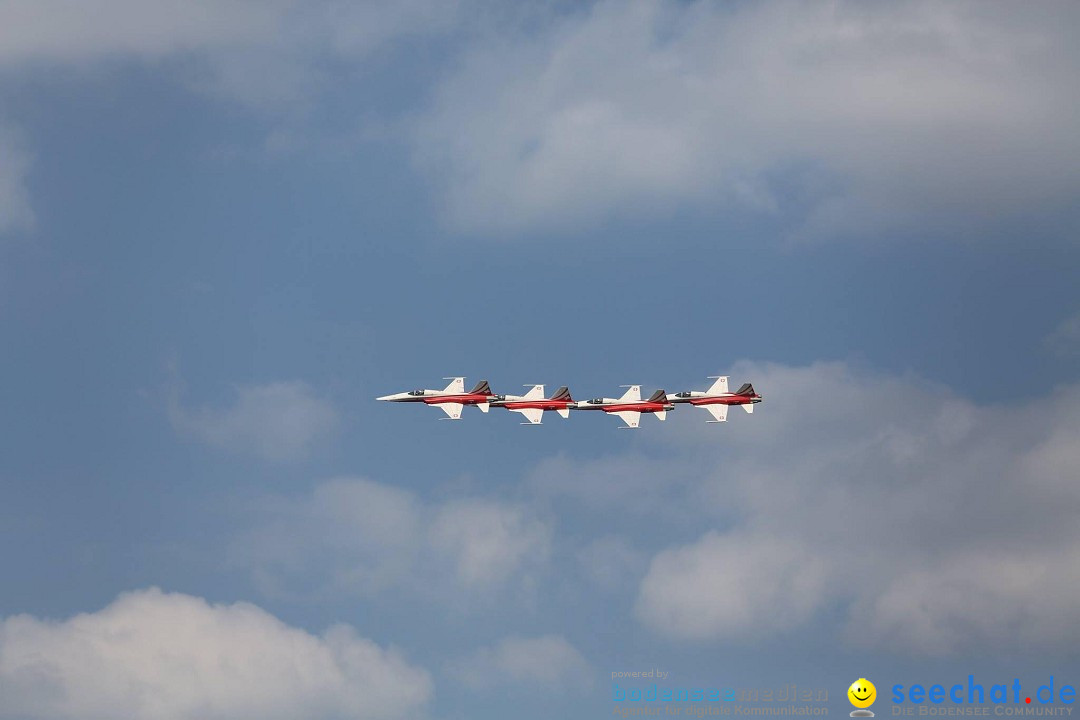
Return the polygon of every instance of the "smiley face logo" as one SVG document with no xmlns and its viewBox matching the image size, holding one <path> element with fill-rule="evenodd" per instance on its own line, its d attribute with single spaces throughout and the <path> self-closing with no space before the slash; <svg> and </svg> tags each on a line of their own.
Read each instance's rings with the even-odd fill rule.
<svg viewBox="0 0 1080 720">
<path fill-rule="evenodd" d="M 862 709 L 870 707 L 874 702 L 876 698 L 876 688 L 872 683 L 864 678 L 860 678 L 851 685 L 848 690 L 848 696 L 849 700 L 854 707 Z"/>
</svg>

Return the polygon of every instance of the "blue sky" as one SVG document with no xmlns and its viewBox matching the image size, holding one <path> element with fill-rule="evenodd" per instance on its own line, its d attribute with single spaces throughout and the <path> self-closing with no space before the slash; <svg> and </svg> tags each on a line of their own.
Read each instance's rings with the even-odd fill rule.
<svg viewBox="0 0 1080 720">
<path fill-rule="evenodd" d="M 0 365 L 5 379 L 0 407 L 0 717 L 529 718 L 610 714 L 610 672 L 663 666 L 675 683 L 829 687 L 835 715 L 850 681 L 948 683 L 976 672 L 988 678 L 1076 681 L 1080 539 L 1074 527 L 1080 422 L 1077 88 L 1073 6 L 1053 3 L 1031 13 L 1007 4 L 614 3 L 514 5 L 478 1 L 341 4 L 97 0 L 79 6 L 17 1 L 0 8 Z M 527 429 L 499 410 L 449 423 L 427 408 L 376 405 L 373 397 L 462 374 L 508 393 L 525 383 L 568 384 L 576 398 L 610 395 L 622 384 L 698 390 L 717 372 L 754 383 L 766 402 L 718 427 L 687 408 L 630 434 L 592 413 Z"/>
</svg>

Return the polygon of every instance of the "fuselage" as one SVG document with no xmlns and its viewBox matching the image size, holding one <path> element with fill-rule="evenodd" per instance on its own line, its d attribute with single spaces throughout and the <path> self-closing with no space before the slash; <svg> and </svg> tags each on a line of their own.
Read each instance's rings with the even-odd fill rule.
<svg viewBox="0 0 1080 720">
<path fill-rule="evenodd" d="M 688 392 L 668 396 L 671 403 L 688 403 L 694 406 L 704 406 L 721 404 L 731 406 L 761 403 L 762 397 L 756 394 L 751 396 L 730 393 L 714 395 L 698 392 Z"/>
<path fill-rule="evenodd" d="M 376 400 L 395 402 L 422 402 L 429 405 L 434 405 L 448 403 L 454 403 L 464 405 L 476 405 L 489 402 L 492 396 L 478 393 L 446 393 L 436 390 L 419 390 L 405 393 L 399 393 L 380 397 Z"/>
<path fill-rule="evenodd" d="M 489 402 L 491 396 L 480 394 L 467 393 L 463 394 L 449 395 L 422 399 L 427 404 L 458 403 L 464 405 L 475 405 Z"/>
<path fill-rule="evenodd" d="M 546 411 L 551 411 L 564 409 L 574 406 L 575 402 L 571 400 L 539 399 L 535 400 L 516 400 L 508 399 L 506 400 L 496 400 L 491 402 L 492 406 L 499 407 L 503 407 L 509 410 L 538 409 Z"/>
<path fill-rule="evenodd" d="M 675 409 L 673 404 L 668 403 L 649 401 L 625 402 L 615 399 L 603 398 L 574 404 L 573 408 L 577 410 L 602 410 L 609 413 L 615 413 L 628 411 L 646 413 L 653 413 Z"/>
</svg>

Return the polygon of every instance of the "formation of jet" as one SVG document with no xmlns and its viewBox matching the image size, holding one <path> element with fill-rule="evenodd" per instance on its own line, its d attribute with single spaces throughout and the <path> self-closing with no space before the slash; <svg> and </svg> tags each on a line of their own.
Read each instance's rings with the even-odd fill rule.
<svg viewBox="0 0 1080 720">
<path fill-rule="evenodd" d="M 562 385 L 551 397 L 545 397 L 544 384 L 533 385 L 525 395 L 495 395 L 486 380 L 480 381 L 470 392 L 464 392 L 464 377 L 444 378 L 452 382 L 443 390 L 421 389 L 382 396 L 376 400 L 394 402 L 420 402 L 440 408 L 452 420 L 460 419 L 463 408 L 470 404 L 487 413 L 491 407 L 501 407 L 521 414 L 528 421 L 521 424 L 540 425 L 546 411 L 554 411 L 564 418 L 568 418 L 571 410 L 599 410 L 616 416 L 625 423 L 624 428 L 638 428 L 642 413 L 651 414 L 661 421 L 666 420 L 666 413 L 678 404 L 687 404 L 706 409 L 714 419 L 706 422 L 726 422 L 729 407 L 740 406 L 749 414 L 762 399 L 750 383 L 745 383 L 735 392 L 728 391 L 728 376 L 710 376 L 715 382 L 705 391 L 683 391 L 670 396 L 662 389 L 655 392 L 646 400 L 641 400 L 641 385 L 628 385 L 625 393 L 619 398 L 598 397 L 587 401 L 574 401 L 567 387 Z"/>
</svg>

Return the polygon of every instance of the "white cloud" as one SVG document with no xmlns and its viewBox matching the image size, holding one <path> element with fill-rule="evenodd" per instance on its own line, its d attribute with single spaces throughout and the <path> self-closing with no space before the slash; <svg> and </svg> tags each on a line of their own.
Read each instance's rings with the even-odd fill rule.
<svg viewBox="0 0 1080 720">
<path fill-rule="evenodd" d="M 0 62 L 77 62 L 104 56 L 139 56 L 153 58 L 176 52 L 189 52 L 230 45 L 269 41 L 280 31 L 284 13 L 292 3 L 279 1 L 266 2 L 186 0 L 86 0 L 79 2 L 60 0 L 12 0 L 0 6 Z"/>
<path fill-rule="evenodd" d="M 15 230 L 31 228 L 35 222 L 25 184 L 25 178 L 30 168 L 31 160 L 30 154 L 10 130 L 0 125 L 0 234 Z"/>
<path fill-rule="evenodd" d="M 462 659 L 451 665 L 450 672 L 472 690 L 484 690 L 500 686 L 513 686 L 550 691 L 587 689 L 592 683 L 594 671 L 579 651 L 562 636 L 548 635 L 530 638 L 513 636 L 505 638 L 494 646 L 480 648 L 470 656 Z"/>
<path fill-rule="evenodd" d="M 417 134 L 417 162 L 440 186 L 449 221 L 463 231 L 493 234 L 580 228 L 616 216 L 659 216 L 685 209 L 781 214 L 798 233 L 816 236 L 853 235 L 938 224 L 948 232 L 987 228 L 994 220 L 1035 209 L 1068 211 L 1079 188 L 1074 168 L 1080 155 L 1075 126 L 1080 117 L 1079 56 L 1068 29 L 1080 19 L 1077 6 L 1061 2 L 1035 14 L 1011 4 L 906 2 L 889 4 L 777 2 L 734 4 L 605 1 L 488 43 L 470 53 L 460 72 L 441 86 L 432 113 L 422 121 Z"/>
<path fill-rule="evenodd" d="M 953 552 L 895 576 L 879 595 L 861 598 L 848 631 L 854 638 L 869 626 L 874 640 L 884 646 L 914 647 L 925 653 L 940 655 L 986 647 L 1004 648 L 1016 642 L 1023 648 L 1074 648 L 1078 633 L 1074 629 L 1079 616 L 1073 598 L 1080 596 L 1080 545 L 1073 541 L 1060 548 L 1048 547 L 1038 552 L 989 552 L 974 550 Z"/>
<path fill-rule="evenodd" d="M 765 536 L 747 537 L 734 533 L 723 535 L 711 532 L 692 545 L 665 551 L 656 556 L 641 586 L 638 607 L 639 615 L 648 623 L 688 639 L 713 636 L 750 638 L 761 635 L 763 622 L 773 632 L 797 626 L 806 621 L 827 597 L 825 563 L 794 542 Z"/>
<path fill-rule="evenodd" d="M 233 562 L 251 568 L 264 591 L 271 593 L 313 593 L 373 596 L 388 590 L 447 603 L 447 597 L 492 597 L 498 589 L 531 588 L 550 553 L 551 527 L 519 506 L 480 498 L 457 499 L 441 503 L 425 503 L 409 491 L 364 479 L 341 478 L 320 483 L 309 497 L 270 497 L 253 511 L 254 529 L 234 543 Z"/>
<path fill-rule="evenodd" d="M 400 36 L 421 36 L 451 29 L 463 6 L 456 0 L 369 0 L 363 3 L 305 2 L 298 0 L 137 0 L 9 0 L 0 7 L 0 63 L 36 62 L 82 62 L 109 56 L 155 58 L 171 54 L 260 45 L 327 44 L 342 55 L 365 54 Z"/>
<path fill-rule="evenodd" d="M 235 404 L 226 408 L 214 407 L 186 408 L 182 406 L 175 388 L 170 394 L 168 408 L 169 418 L 177 432 L 193 436 L 209 444 L 235 452 L 250 453 L 271 461 L 293 460 L 305 457 L 316 440 L 334 430 L 338 422 L 338 413 L 329 402 L 317 397 L 306 383 L 293 381 L 237 387 Z"/>
<path fill-rule="evenodd" d="M 289 626 L 252 604 L 212 605 L 200 598 L 151 589 L 121 595 L 105 609 L 56 622 L 23 615 L 9 617 L 0 624 L 0 717 L 73 718 L 124 720 L 203 720 L 249 718 L 324 718 L 381 719 L 417 717 L 432 695 L 432 681 L 425 670 L 409 665 L 400 652 L 358 636 L 350 626 L 338 625 L 317 636 Z"/>
<path fill-rule="evenodd" d="M 663 217 L 680 211 L 763 214 L 798 237 L 864 236 L 933 226 L 935 233 L 974 235 L 1012 217 L 1070 212 L 1079 187 L 1074 169 L 1080 154 L 1075 127 L 1080 118 L 1079 55 L 1068 31 L 1080 17 L 1076 5 L 1060 2 L 1034 14 L 1013 4 L 988 2 L 800 3 L 783 0 L 743 4 L 602 1 L 563 11 L 493 9 L 483 2 L 423 0 L 367 2 L 119 0 L 15 0 L 0 7 L 0 67 L 15 72 L 26 67 L 92 68 L 104 61 L 152 62 L 195 89 L 264 110 L 288 114 L 295 122 L 273 134 L 272 146 L 293 147 L 305 143 L 304 114 L 341 84 L 334 68 L 351 77 L 378 53 L 409 55 L 413 43 L 440 37 L 447 55 L 434 95 L 395 127 L 407 128 L 417 166 L 434 180 L 448 222 L 461 231 L 491 234 L 580 230 L 611 217 Z"/>
<path fill-rule="evenodd" d="M 551 535 L 550 529 L 541 521 L 528 517 L 523 510 L 484 500 L 467 500 L 448 504 L 438 511 L 430 531 L 430 539 L 433 547 L 453 560 L 459 580 L 467 586 L 486 585 L 503 580 L 530 558 L 541 560 L 546 559 Z"/>
<path fill-rule="evenodd" d="M 378 0 L 364 3 L 224 0 L 13 0 L 0 4 L 0 68 L 42 67 L 82 69 L 102 61 L 131 61 L 171 65 L 194 88 L 258 108 L 281 110 L 316 97 L 327 87 L 321 65 L 328 59 L 354 63 L 402 38 L 418 38 L 450 31 L 459 19 L 459 3 L 430 0 Z"/>
<path fill-rule="evenodd" d="M 361 3 L 290 0 L 10 0 L 0 3 L 0 77 L 17 78 L 42 70 L 96 78 L 130 62 L 152 67 L 162 81 L 177 83 L 198 93 L 268 114 L 284 125 L 268 133 L 266 144 L 270 150 L 305 146 L 311 141 L 303 123 L 318 102 L 341 84 L 330 68 L 346 68 L 350 78 L 375 55 L 452 32 L 461 26 L 465 8 L 456 0 L 372 0 Z M 24 181 L 30 154 L 0 129 L 0 232 L 29 227 L 33 221 Z M 349 132 L 329 144 L 352 143 Z"/>
<path fill-rule="evenodd" d="M 305 587 L 324 586 L 329 590 L 368 595 L 409 584 L 423 551 L 423 507 L 411 492 L 363 479 L 340 478 L 320 483 L 310 495 L 302 498 L 270 497 L 244 512 L 255 520 L 253 529 L 234 544 L 233 561 L 251 568 L 261 589 L 270 594 L 288 594 L 294 582 Z M 313 567 L 325 571 L 325 576 L 313 581 L 307 576 Z"/>
<path fill-rule="evenodd" d="M 664 519 L 657 529 L 696 532 L 696 540 L 683 540 L 655 554 L 640 584 L 635 610 L 639 620 L 662 635 L 700 640 L 756 640 L 821 624 L 853 643 L 927 655 L 1010 648 L 1044 652 L 1067 649 L 1080 642 L 1080 607 L 1067 601 L 1080 587 L 1080 532 L 1074 518 L 1080 507 L 1080 488 L 1074 481 L 1080 462 L 1080 385 L 1061 387 L 1048 396 L 1007 404 L 975 404 L 918 377 L 863 373 L 838 362 L 804 367 L 743 363 L 732 370 L 733 377 L 752 381 L 766 399 L 752 416 L 737 412 L 725 425 L 707 425 L 704 411 L 684 408 L 671 417 L 666 427 L 646 438 L 646 456 L 665 459 L 675 478 L 700 473 L 644 498 L 679 520 Z M 610 493 L 610 475 L 586 460 L 578 471 L 566 458 L 560 460 L 577 483 L 547 500 L 579 507 L 591 498 L 611 517 L 639 516 L 643 499 L 634 491 L 660 479 L 655 463 L 629 464 L 613 460 L 629 491 L 622 499 Z"/>
</svg>

